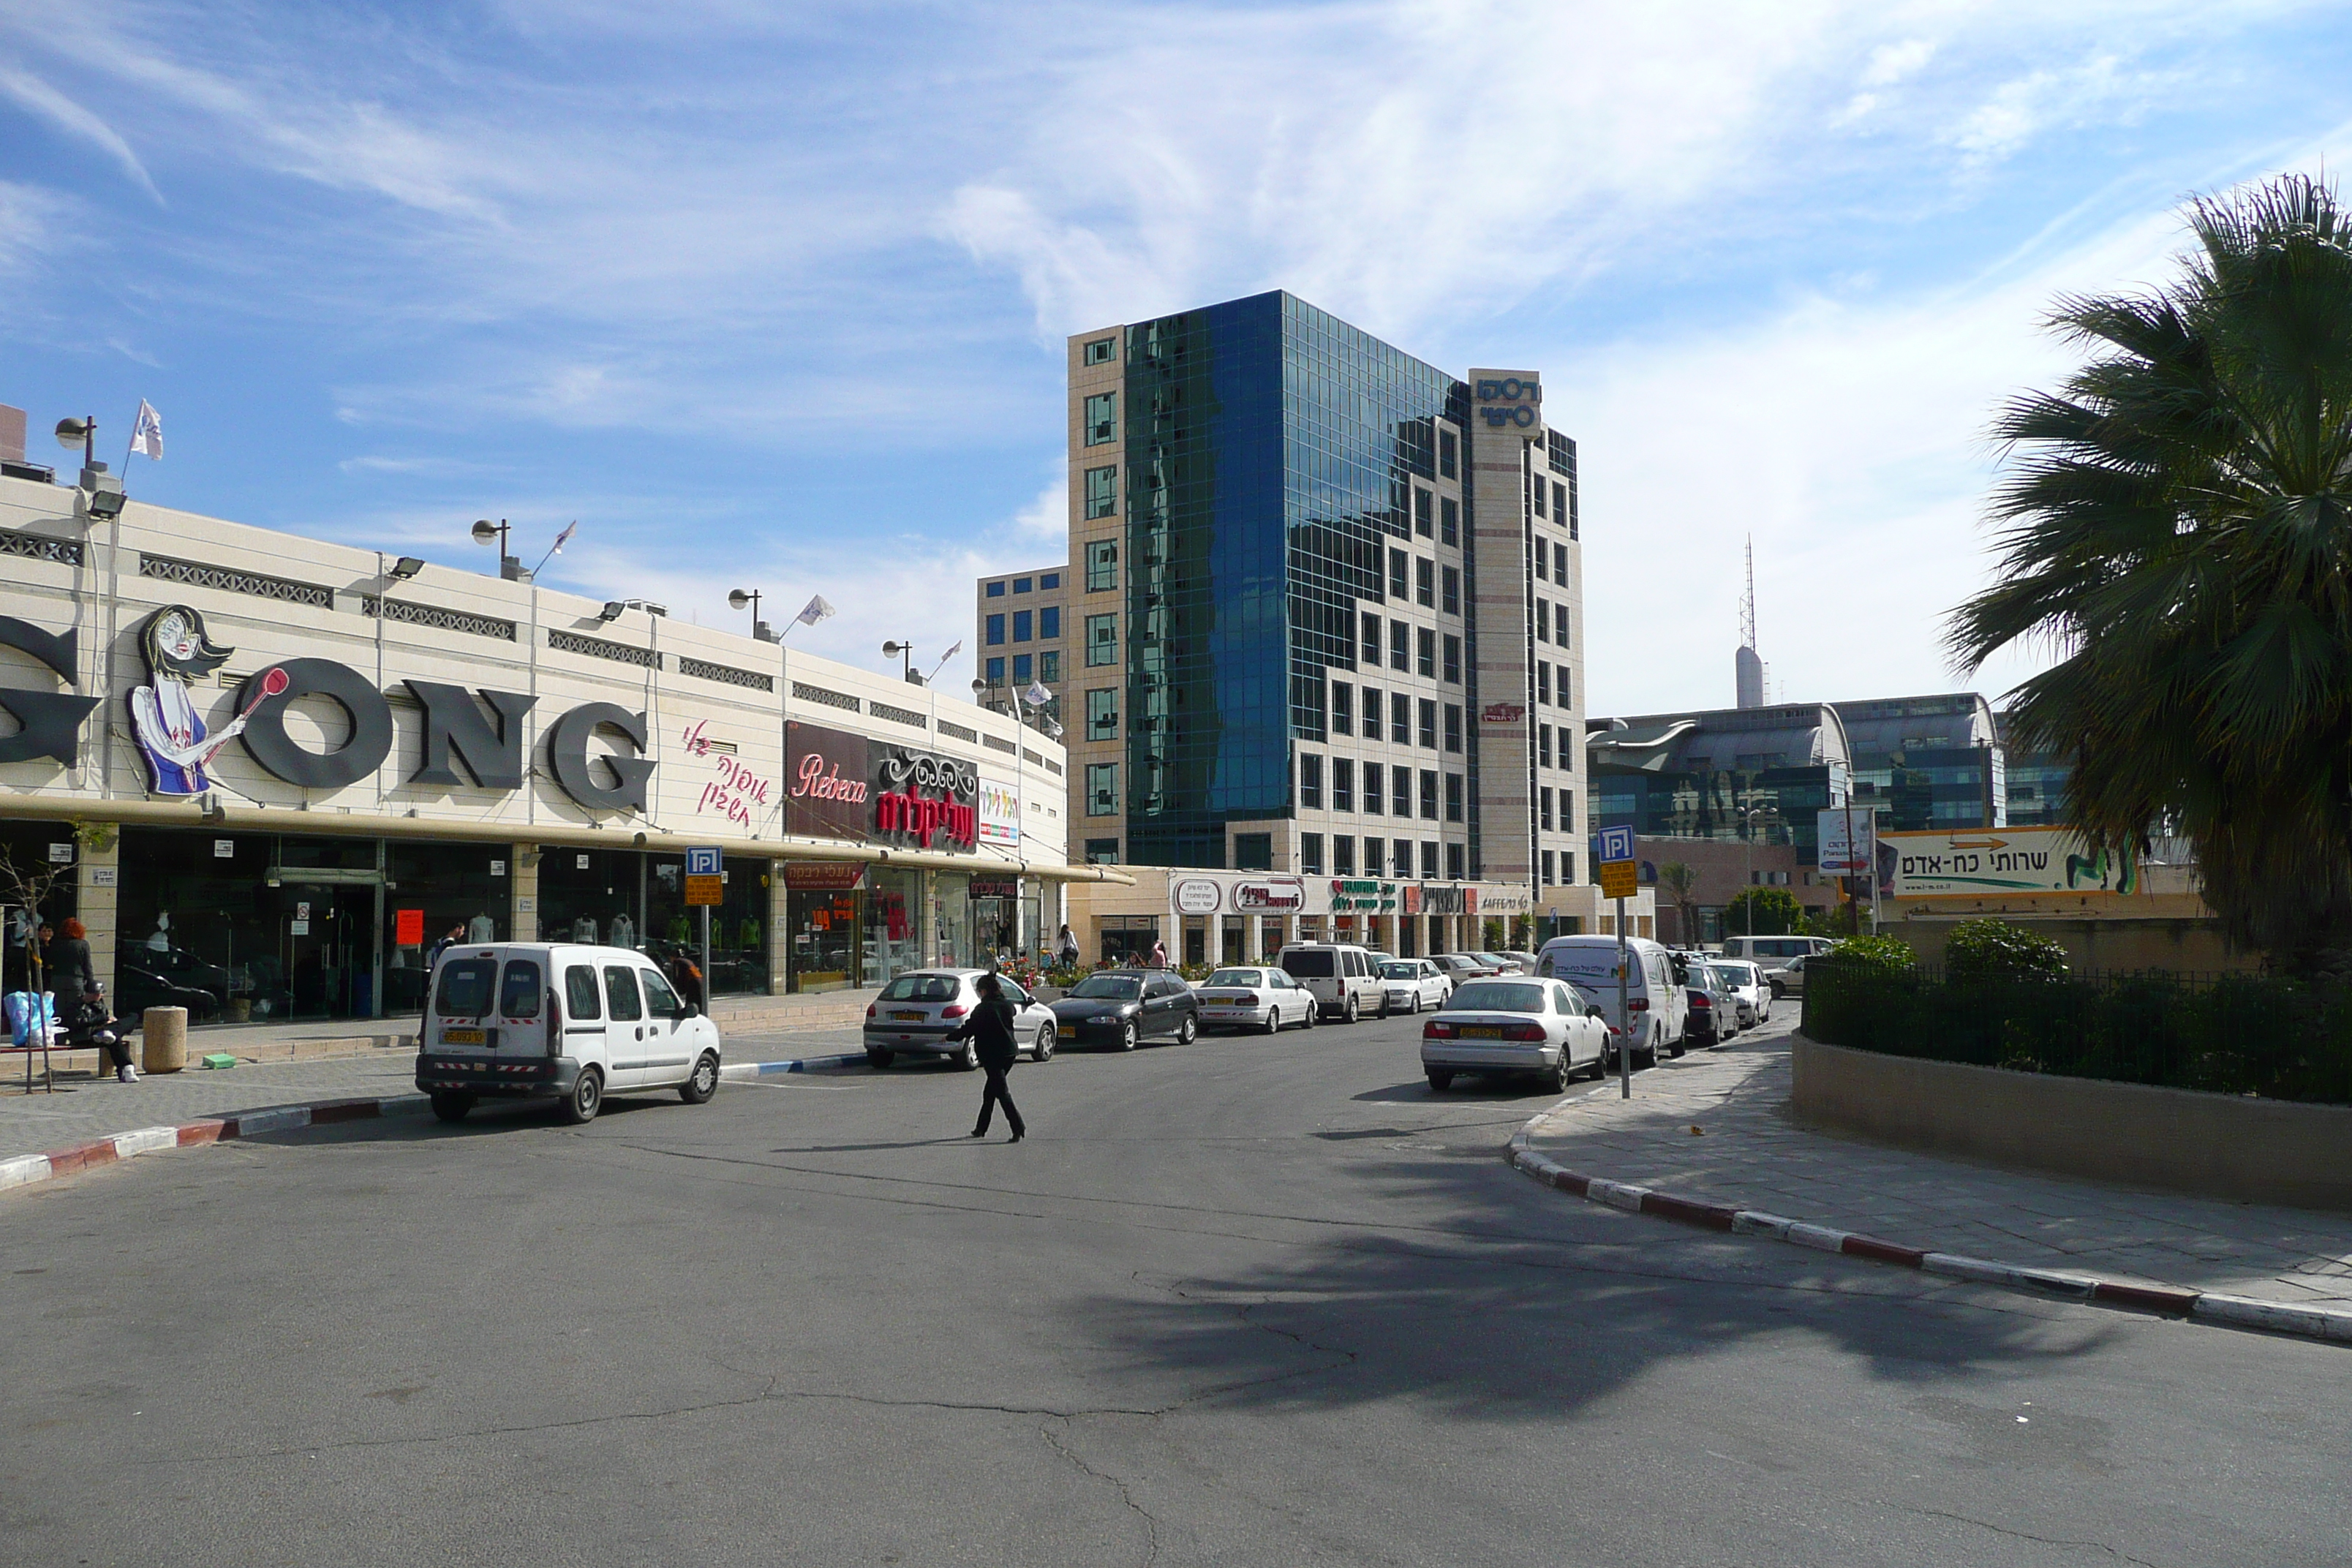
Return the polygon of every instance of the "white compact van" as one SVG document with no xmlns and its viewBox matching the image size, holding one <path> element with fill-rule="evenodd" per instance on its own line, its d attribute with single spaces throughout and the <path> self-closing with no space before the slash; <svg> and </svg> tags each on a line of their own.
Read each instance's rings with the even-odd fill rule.
<svg viewBox="0 0 2352 1568">
<path fill-rule="evenodd" d="M 1661 1052 L 1681 1055 L 1688 1014 L 1686 987 L 1676 976 L 1672 954 L 1652 939 L 1629 938 L 1625 945 L 1630 962 L 1626 980 L 1625 1016 L 1618 1015 L 1619 939 L 1614 936 L 1579 935 L 1555 938 L 1544 943 L 1538 956 L 1536 974 L 1566 979 L 1595 997 L 1611 1024 L 1622 1032 L 1612 1038 L 1609 1067 L 1613 1071 L 1615 1042 L 1620 1039 L 1631 1041 L 1635 1063 L 1654 1067 Z"/>
<path fill-rule="evenodd" d="M 1774 936 L 1727 936 L 1721 945 L 1721 957 L 1755 961 L 1769 970 L 1790 958 L 1804 956 L 1827 950 L 1832 943 L 1831 939 L 1799 935 Z"/>
<path fill-rule="evenodd" d="M 682 1002 L 649 958 L 628 949 L 560 943 L 497 943 L 449 947 L 436 965 L 420 1028 L 415 1082 L 442 1121 L 459 1121 L 480 1099 L 552 1097 L 567 1121 L 578 1125 L 593 1120 L 606 1094 L 674 1089 L 691 1105 L 709 1100 L 719 1080 L 721 1042 L 717 1027 L 698 1008 Z"/>
<path fill-rule="evenodd" d="M 1316 996 L 1319 1014 L 1351 1024 L 1363 1015 L 1388 1016 L 1387 992 L 1376 961 L 1363 946 L 1351 944 L 1313 942 L 1290 945 L 1282 950 L 1276 963 Z"/>
</svg>

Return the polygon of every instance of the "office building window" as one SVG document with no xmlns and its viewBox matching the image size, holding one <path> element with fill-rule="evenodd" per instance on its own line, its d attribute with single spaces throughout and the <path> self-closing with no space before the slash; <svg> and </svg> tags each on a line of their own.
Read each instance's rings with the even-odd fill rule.
<svg viewBox="0 0 2352 1568">
<path fill-rule="evenodd" d="M 1420 558 L 1415 563 L 1415 597 L 1418 604 L 1425 607 L 1435 607 L 1434 574 L 1434 563 L 1427 558 Z"/>
<path fill-rule="evenodd" d="M 1005 641 L 1005 616 L 1002 612 L 987 616 L 985 622 L 985 642 L 987 646 L 1002 646 Z"/>
<path fill-rule="evenodd" d="M 1086 662 L 1088 667 L 1112 666 L 1118 662 L 1118 653 L 1116 613 L 1087 616 L 1086 625 L 1087 639 Z"/>
<path fill-rule="evenodd" d="M 1433 679 L 1436 673 L 1435 652 L 1435 633 L 1431 628 L 1420 628 L 1417 634 L 1417 671 L 1423 678 Z"/>
<path fill-rule="evenodd" d="M 1551 700 L 1550 666 L 1548 662 L 1538 661 L 1535 667 L 1538 683 L 1538 701 L 1548 705 Z"/>
<path fill-rule="evenodd" d="M 1060 650 L 1050 650 L 1040 655 L 1040 679 L 1049 687 L 1059 683 L 1062 678 L 1061 657 Z"/>
<path fill-rule="evenodd" d="M 1425 539 L 1433 534 L 1433 495 L 1431 490 L 1416 486 L 1412 489 L 1413 521 L 1415 532 Z"/>
<path fill-rule="evenodd" d="M 1464 710 L 1459 704 L 1446 704 L 1444 708 L 1444 748 L 1449 752 L 1461 753 L 1464 748 L 1463 721 Z"/>
<path fill-rule="evenodd" d="M 1441 571 L 1441 596 L 1440 608 L 1445 615 L 1459 615 L 1461 611 L 1461 574 L 1457 568 L 1447 566 Z"/>
<path fill-rule="evenodd" d="M 1017 595 L 1029 593 L 1033 591 L 1033 580 L 1025 577 L 1014 580 L 1013 586 L 1013 592 Z"/>
<path fill-rule="evenodd" d="M 1299 805 L 1304 809 L 1322 809 L 1322 758 L 1317 754 L 1301 753 L 1298 758 L 1298 785 Z"/>
<path fill-rule="evenodd" d="M 1086 469 L 1084 477 L 1086 519 L 1091 520 L 1108 518 L 1117 514 L 1117 465 Z"/>
<path fill-rule="evenodd" d="M 1086 546 L 1087 590 L 1091 591 L 1115 590 L 1118 587 L 1118 547 L 1115 541 L 1095 541 Z"/>
<path fill-rule="evenodd" d="M 1555 881 L 1555 871 L 1556 858 L 1553 851 L 1546 850 L 1541 853 L 1541 881 L 1544 886 L 1557 885 Z"/>
<path fill-rule="evenodd" d="M 1242 833 L 1234 836 L 1234 864 L 1238 870 L 1268 870 L 1273 869 L 1272 835 L 1268 833 Z"/>
<path fill-rule="evenodd" d="M 1570 645 L 1569 605 L 1563 602 L 1554 605 L 1554 642 L 1564 649 Z"/>
<path fill-rule="evenodd" d="M 1414 875 L 1413 846 L 1411 840 L 1400 838 L 1391 842 L 1393 874 L 1400 878 L 1408 878 Z"/>
<path fill-rule="evenodd" d="M 1454 822 L 1464 821 L 1464 774 L 1448 773 L 1444 778 L 1445 820 Z"/>
<path fill-rule="evenodd" d="M 990 658 L 986 662 L 986 679 L 991 685 L 1001 685 L 1005 678 L 1005 659 L 1000 656 Z"/>
<path fill-rule="evenodd" d="M 1331 762 L 1331 781 L 1332 810 L 1351 813 L 1354 809 L 1354 763 L 1350 759 L 1334 757 Z"/>
<path fill-rule="evenodd" d="M 1439 475 L 1450 479 L 1457 477 L 1457 438 L 1452 431 L 1441 428 L 1439 432 Z"/>
<path fill-rule="evenodd" d="M 1115 740 L 1118 731 L 1118 690 L 1114 689 L 1090 689 L 1087 693 L 1087 738 L 1091 741 Z"/>
<path fill-rule="evenodd" d="M 1571 885 L 1575 883 L 1577 876 L 1574 853 L 1570 851 L 1560 851 L 1560 885 Z"/>
<path fill-rule="evenodd" d="M 1086 396 L 1084 402 L 1084 444 L 1090 447 L 1112 442 L 1116 436 L 1116 410 L 1117 394 L 1113 392 Z"/>
<path fill-rule="evenodd" d="M 1448 635 L 1443 640 L 1444 656 L 1442 678 L 1445 682 L 1459 684 L 1462 679 L 1462 639 L 1457 636 Z"/>
<path fill-rule="evenodd" d="M 1305 875 L 1314 876 L 1324 874 L 1323 837 L 1320 833 L 1301 833 L 1300 837 L 1300 868 Z"/>
<path fill-rule="evenodd" d="M 1083 363 L 1089 365 L 1111 363 L 1117 358 L 1117 337 L 1106 337 L 1087 342 L 1083 346 Z"/>
<path fill-rule="evenodd" d="M 1445 846 L 1446 873 L 1448 879 L 1459 881 L 1465 879 L 1465 847 L 1458 842 Z"/>
<path fill-rule="evenodd" d="M 1102 838 L 1088 838 L 1085 840 L 1085 859 L 1088 864 L 1119 864 L 1118 840 L 1115 837 Z"/>
<path fill-rule="evenodd" d="M 1418 703 L 1419 731 L 1419 743 L 1423 748 L 1435 750 L 1438 744 L 1437 705 L 1433 700 L 1423 699 Z"/>
<path fill-rule="evenodd" d="M 1555 543 L 1552 547 L 1555 580 L 1564 585 L 1568 583 L 1568 553 L 1564 543 Z"/>
<path fill-rule="evenodd" d="M 1039 640 L 1050 641 L 1058 639 L 1061 634 L 1060 620 L 1061 612 L 1059 606 L 1044 606 L 1038 610 L 1038 633 Z"/>
<path fill-rule="evenodd" d="M 1534 627 L 1536 635 L 1539 641 L 1549 642 L 1550 638 L 1550 618 L 1549 606 L 1546 601 L 1539 598 L 1534 601 Z"/>
<path fill-rule="evenodd" d="M 1403 552 L 1392 550 L 1388 552 L 1389 564 L 1388 596 L 1401 604 L 1408 598 L 1407 578 L 1408 574 L 1407 558 Z"/>
<path fill-rule="evenodd" d="M 1538 790 L 1539 810 L 1539 825 L 1542 831 L 1549 832 L 1555 830 L 1554 805 L 1553 790 L 1548 786 Z"/>
<path fill-rule="evenodd" d="M 1025 686 L 1033 678 L 1033 655 L 1024 654 L 1012 657 L 1012 677 L 1013 684 Z"/>
<path fill-rule="evenodd" d="M 1058 589 L 1061 582 L 1061 573 L 1043 574 L 1039 579 L 1040 590 L 1048 591 Z"/>
<path fill-rule="evenodd" d="M 1547 723 L 1538 727 L 1538 765 L 1547 768 L 1551 767 L 1552 743 L 1552 727 Z"/>
<path fill-rule="evenodd" d="M 1005 584 L 1002 581 L 986 584 L 984 593 L 987 597 L 1000 597 L 1005 595 Z"/>
<path fill-rule="evenodd" d="M 1363 809 L 1367 814 L 1379 815 L 1382 813 L 1384 805 L 1383 795 L 1384 784 L 1382 765 L 1377 763 L 1366 762 L 1362 763 Z"/>
<path fill-rule="evenodd" d="M 1412 815 L 1412 770 L 1402 765 L 1391 765 L 1392 815 L 1407 819 Z"/>
<path fill-rule="evenodd" d="M 1402 621 L 1392 619 L 1390 623 L 1391 648 L 1391 666 L 1398 671 L 1407 671 L 1410 668 L 1409 637 L 1411 629 Z"/>
<path fill-rule="evenodd" d="M 1352 877 L 1356 874 L 1355 857 L 1355 839 L 1352 836 L 1339 835 L 1332 837 L 1332 875 L 1342 878 Z"/>
<path fill-rule="evenodd" d="M 1440 542 L 1446 545 L 1456 545 L 1459 542 L 1459 504 L 1455 499 L 1443 498 L 1440 508 Z"/>
<path fill-rule="evenodd" d="M 1381 658 L 1381 621 L 1378 616 L 1365 612 L 1361 616 L 1360 645 L 1360 658 L 1363 663 L 1377 668 Z"/>
<path fill-rule="evenodd" d="M 1117 816 L 1118 810 L 1117 780 L 1118 763 L 1091 763 L 1087 766 L 1086 774 L 1087 793 L 1087 814 L 1090 816 Z"/>
<path fill-rule="evenodd" d="M 1330 722 L 1333 734 L 1353 734 L 1355 727 L 1353 703 L 1353 686 L 1344 682 L 1333 682 L 1330 691 Z"/>
<path fill-rule="evenodd" d="M 1017 642 L 1032 641 L 1033 612 L 1026 610 L 1013 613 L 1013 641 Z"/>
<path fill-rule="evenodd" d="M 1411 742 L 1412 700 L 1406 693 L 1391 693 L 1391 737 L 1392 743 L 1408 746 Z"/>
<path fill-rule="evenodd" d="M 1549 580 L 1549 550 L 1542 541 L 1538 540 L 1533 548 L 1533 567 L 1536 577 L 1539 580 Z"/>
<path fill-rule="evenodd" d="M 1540 478 L 1533 479 L 1530 486 L 1534 515 L 1540 519 L 1547 515 L 1548 481 Z"/>
<path fill-rule="evenodd" d="M 1440 875 L 1438 858 L 1439 845 L 1434 841 L 1423 841 L 1421 846 L 1421 876 L 1427 879 L 1436 879 Z"/>
<path fill-rule="evenodd" d="M 1559 813 L 1562 830 L 1571 832 L 1578 830 L 1575 817 L 1572 791 L 1563 786 L 1558 792 Z"/>
<path fill-rule="evenodd" d="M 1382 704 L 1381 693 L 1377 689 L 1366 685 L 1362 689 L 1362 732 L 1365 737 L 1377 741 L 1381 738 L 1382 723 Z"/>
<path fill-rule="evenodd" d="M 1565 485 L 1555 480 L 1551 485 L 1554 518 L 1555 523 L 1566 523 L 1570 516 Z"/>
<path fill-rule="evenodd" d="M 1438 775 L 1435 770 L 1421 770 L 1419 773 L 1420 814 L 1423 819 L 1436 820 L 1439 815 L 1438 797 Z"/>
<path fill-rule="evenodd" d="M 1570 667 L 1565 664 L 1558 665 L 1556 685 L 1558 704 L 1564 707 L 1573 707 L 1573 701 L 1570 689 Z"/>
<path fill-rule="evenodd" d="M 1368 837 L 1363 840 L 1364 873 L 1367 877 L 1377 879 L 1384 876 L 1384 839 Z"/>
</svg>

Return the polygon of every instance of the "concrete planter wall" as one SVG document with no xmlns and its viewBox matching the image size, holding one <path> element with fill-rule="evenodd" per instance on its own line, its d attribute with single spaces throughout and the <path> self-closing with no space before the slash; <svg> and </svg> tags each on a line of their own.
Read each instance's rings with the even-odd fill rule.
<svg viewBox="0 0 2352 1568">
<path fill-rule="evenodd" d="M 1798 1035 L 1793 1041 L 1793 1109 L 1800 1118 L 1915 1149 L 2235 1201 L 2352 1211 L 2352 1108 L 2259 1100 L 1902 1058 L 1824 1045 Z"/>
</svg>

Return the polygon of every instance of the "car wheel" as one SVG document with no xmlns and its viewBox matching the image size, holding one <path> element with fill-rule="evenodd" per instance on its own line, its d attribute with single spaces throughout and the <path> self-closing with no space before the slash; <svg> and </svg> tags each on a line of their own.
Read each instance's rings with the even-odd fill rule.
<svg viewBox="0 0 2352 1568">
<path fill-rule="evenodd" d="M 867 1048 L 866 1058 L 870 1066 L 877 1070 L 885 1070 L 890 1067 L 894 1059 L 894 1053 L 886 1049 Z"/>
<path fill-rule="evenodd" d="M 603 1092 L 601 1072 L 591 1066 L 582 1070 L 572 1089 L 559 1103 L 560 1115 L 570 1125 L 583 1125 L 593 1121 L 601 1109 Z"/>
<path fill-rule="evenodd" d="M 1559 1059 L 1556 1066 L 1544 1075 L 1546 1085 L 1552 1092 L 1562 1093 L 1566 1091 L 1574 1074 L 1568 1047 L 1563 1044 Z"/>
<path fill-rule="evenodd" d="M 1450 1087 L 1454 1076 L 1451 1070 L 1437 1068 L 1429 1068 L 1426 1072 L 1427 1080 L 1433 1092 L 1444 1092 Z"/>
<path fill-rule="evenodd" d="M 1391 1016 L 1392 1006 L 1388 994 L 1383 988 L 1380 1010 L 1376 1016 L 1381 1019 L 1387 1019 Z"/>
<path fill-rule="evenodd" d="M 1359 1022 L 1359 1008 L 1356 997 L 1351 994 L 1346 997 L 1342 1012 L 1342 1023 L 1351 1026 Z"/>
<path fill-rule="evenodd" d="M 1176 1037 L 1176 1043 L 1180 1045 L 1188 1045 L 1193 1042 L 1198 1034 L 1197 1019 L 1188 1012 L 1183 1018 Z"/>
<path fill-rule="evenodd" d="M 1040 1063 L 1052 1059 L 1056 1045 L 1056 1034 L 1055 1026 L 1047 1025 L 1038 1029 L 1033 1050 L 1033 1059 Z"/>
<path fill-rule="evenodd" d="M 1269 1036 L 1277 1034 L 1283 1026 L 1279 1004 L 1269 1003 L 1266 1020 L 1261 1027 L 1260 1032 Z"/>
<path fill-rule="evenodd" d="M 950 1057 L 949 1060 L 957 1070 L 963 1071 L 976 1070 L 979 1065 L 976 1046 L 973 1042 L 967 1040 L 960 1052 Z"/>
<path fill-rule="evenodd" d="M 1320 1010 L 1319 1003 L 1310 996 L 1305 1006 L 1302 1027 L 1311 1031 L 1319 1025 Z"/>
<path fill-rule="evenodd" d="M 1667 1047 L 1667 1056 L 1672 1059 L 1678 1059 L 1684 1056 L 1686 1048 L 1686 1038 L 1678 1040 Z M 1715 1042 L 1709 1041 L 1710 1049 Z M 1652 1056 L 1654 1061 L 1654 1049 Z"/>
<path fill-rule="evenodd" d="M 459 1092 L 436 1092 L 430 1096 L 431 1110 L 436 1118 L 445 1122 L 455 1123 L 463 1121 L 476 1102 L 473 1096 Z"/>
<path fill-rule="evenodd" d="M 1139 1042 L 1139 1030 L 1138 1025 L 1131 1019 L 1122 1026 L 1118 1048 L 1124 1052 L 1130 1052 L 1136 1049 Z"/>
<path fill-rule="evenodd" d="M 719 1063 L 715 1054 L 706 1052 L 698 1061 L 690 1077 L 679 1089 L 680 1099 L 687 1104 L 697 1105 L 707 1103 L 714 1095 L 719 1081 Z"/>
</svg>

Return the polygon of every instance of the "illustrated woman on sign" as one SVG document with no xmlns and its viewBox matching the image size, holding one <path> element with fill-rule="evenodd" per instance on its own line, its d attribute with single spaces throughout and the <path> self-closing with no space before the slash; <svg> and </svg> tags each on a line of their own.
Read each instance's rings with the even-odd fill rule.
<svg viewBox="0 0 2352 1568">
<path fill-rule="evenodd" d="M 190 682 L 214 674 L 236 651 L 211 644 L 201 614 L 191 606 L 174 605 L 158 611 L 149 621 L 142 639 L 151 675 L 150 684 L 131 689 L 129 701 L 133 728 L 149 766 L 152 795 L 194 795 L 213 788 L 205 770 L 215 753 L 244 730 L 247 719 L 241 715 L 210 736 L 191 696 Z"/>
</svg>

